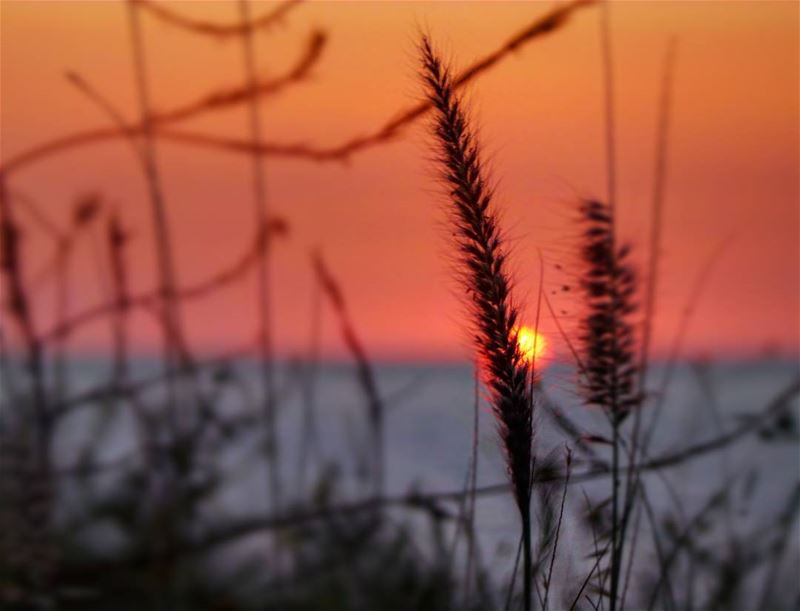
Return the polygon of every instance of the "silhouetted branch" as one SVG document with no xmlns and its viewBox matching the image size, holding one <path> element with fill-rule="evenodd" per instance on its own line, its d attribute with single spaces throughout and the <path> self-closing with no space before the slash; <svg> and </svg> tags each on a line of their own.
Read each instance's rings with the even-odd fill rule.
<svg viewBox="0 0 800 611">
<path fill-rule="evenodd" d="M 194 33 L 201 34 L 223 39 L 242 35 L 249 32 L 260 31 L 265 31 L 280 23 L 291 10 L 299 6 L 302 0 L 287 0 L 281 3 L 269 13 L 243 23 L 221 24 L 187 17 L 165 7 L 162 3 L 151 0 L 133 0 L 148 11 L 155 17 L 166 23 Z"/>
<path fill-rule="evenodd" d="M 125 381 L 121 384 L 112 383 L 94 387 L 67 398 L 62 401 L 51 404 L 51 408 L 54 418 L 58 418 L 77 408 L 87 407 L 92 404 L 113 399 L 134 397 L 165 382 L 166 378 L 165 372 L 160 372 L 134 381 Z M 192 364 L 195 372 L 204 369 L 212 369 L 216 367 L 223 367 L 231 361 L 251 355 L 255 347 L 255 342 L 248 342 L 247 344 L 205 361 L 197 361 Z M 180 367 L 174 367 L 171 373 L 177 377 L 186 374 L 186 368 Z M 60 469 L 60 474 L 80 470 L 75 468 Z"/>
<path fill-rule="evenodd" d="M 642 462 L 641 468 L 646 470 L 659 469 L 676 465 L 696 456 L 708 453 L 727 446 L 753 432 L 758 430 L 770 419 L 786 408 L 790 400 L 800 392 L 800 378 L 797 378 L 772 400 L 764 410 L 752 419 L 748 419 L 730 432 L 705 442 L 698 443 L 683 450 L 663 457 Z"/>
<path fill-rule="evenodd" d="M 565 25 L 572 13 L 582 7 L 593 4 L 596 0 L 573 0 L 573 1 L 555 8 L 514 35 L 496 50 L 477 61 L 456 76 L 453 80 L 452 86 L 457 90 L 484 72 L 490 69 L 510 54 L 536 38 L 550 33 Z M 430 101 L 426 100 L 411 108 L 401 111 L 379 128 L 369 135 L 353 138 L 338 146 L 329 148 L 306 148 L 311 160 L 346 159 L 353 153 L 369 147 L 390 141 L 400 133 L 401 129 L 426 114 L 432 107 Z"/>
<path fill-rule="evenodd" d="M 127 371 L 127 353 L 128 345 L 127 312 L 129 300 L 128 271 L 125 253 L 125 247 L 129 239 L 128 233 L 123 227 L 117 212 L 115 210 L 108 221 L 106 228 L 106 239 L 110 260 L 112 301 L 116 306 L 113 316 L 112 326 L 114 361 L 113 385 L 120 385 L 125 378 Z"/>
<path fill-rule="evenodd" d="M 49 235 L 52 240 L 58 244 L 66 238 L 66 231 L 60 228 L 57 223 L 50 218 L 44 211 L 41 205 L 29 196 L 16 190 L 7 193 L 13 203 L 19 204 L 22 209 L 26 211 L 34 222 L 41 228 L 43 232 Z"/>
<path fill-rule="evenodd" d="M 287 224 L 281 219 L 273 219 L 257 233 L 254 243 L 233 265 L 198 283 L 175 291 L 175 300 L 188 301 L 205 297 L 216 290 L 232 283 L 245 273 L 257 261 L 259 252 L 268 247 L 272 236 L 285 235 L 288 230 Z M 115 312 L 121 305 L 117 300 L 89 308 L 43 333 L 39 339 L 44 343 L 72 333 L 84 325 Z M 157 306 L 161 291 L 153 290 L 147 293 L 127 297 L 125 308 L 149 308 Z"/>
<path fill-rule="evenodd" d="M 178 143 L 195 146 L 202 146 L 241 154 L 283 157 L 317 162 L 346 161 L 354 154 L 391 141 L 400 134 L 402 128 L 412 123 L 430 111 L 429 102 L 423 102 L 416 106 L 394 113 L 388 121 L 369 134 L 351 138 L 338 145 L 325 147 L 302 143 L 286 143 L 264 142 L 256 144 L 244 139 L 223 138 L 205 134 L 169 131 L 159 128 L 157 115 L 153 119 L 155 136 Z M 454 79 L 454 88 L 460 88 L 530 42 L 565 25 L 574 12 L 595 2 L 595 0 L 574 0 L 550 11 L 513 36 L 496 50 L 473 64 Z M 137 134 L 143 129 L 140 125 L 132 125 L 123 130 L 108 128 L 93 129 L 73 134 L 42 144 L 22 152 L 6 160 L 2 167 L 4 173 L 9 174 L 44 158 L 75 148 Z"/>
<path fill-rule="evenodd" d="M 44 381 L 42 342 L 37 333 L 29 299 L 22 266 L 23 257 L 21 247 L 23 236 L 8 195 L 5 175 L 0 172 L 0 274 L 2 274 L 6 305 L 11 318 L 17 327 L 27 355 L 27 366 L 31 379 L 34 414 L 38 435 L 42 437 L 41 442 L 47 438 L 49 429 Z M 48 461 L 46 448 L 41 446 L 39 459 L 44 463 Z"/>
<path fill-rule="evenodd" d="M 327 39 L 323 31 L 314 31 L 309 38 L 305 51 L 295 66 L 279 77 L 260 81 L 251 89 L 249 85 L 233 87 L 213 92 L 199 99 L 160 113 L 155 112 L 149 117 L 153 127 L 157 129 L 166 125 L 194 118 L 208 112 L 220 110 L 241 104 L 253 97 L 277 95 L 289 86 L 307 78 L 314 65 L 318 62 Z M 77 147 L 119 138 L 131 138 L 143 132 L 143 123 L 129 124 L 89 83 L 84 77 L 75 72 L 67 72 L 67 79 L 87 95 L 114 119 L 115 126 L 95 128 L 57 139 L 36 147 L 17 155 L 6 162 L 3 167 L 7 173 L 46 157 Z"/>
<path fill-rule="evenodd" d="M 49 534 L 52 524 L 53 491 L 54 487 L 51 467 L 52 419 L 47 400 L 42 343 L 37 335 L 34 317 L 24 275 L 21 242 L 23 236 L 8 195 L 5 176 L 0 172 L 0 274 L 8 312 L 11 323 L 2 325 L 4 360 L 6 349 L 6 334 L 12 326 L 16 327 L 23 349 L 30 390 L 25 400 L 4 404 L 0 412 L 0 447 L 3 451 L 0 460 L 4 463 L 1 493 L 4 505 L 10 508 L 11 521 L 4 521 L 2 531 L 12 531 L 11 554 L 5 537 L 0 537 L 0 556 L 12 556 L 10 564 L 19 577 L 18 583 L 23 594 L 30 589 L 44 601 L 50 596 L 54 564 Z M 12 446 L 17 448 L 19 466 L 8 469 L 5 460 Z M 25 554 L 13 544 L 13 535 L 21 535 Z"/>
<path fill-rule="evenodd" d="M 348 349 L 356 361 L 359 383 L 368 402 L 368 418 L 370 423 L 373 445 L 374 472 L 376 489 L 379 495 L 383 491 L 384 431 L 384 407 L 378 389 L 373 369 L 363 345 L 356 334 L 355 329 L 349 316 L 340 287 L 328 269 L 319 253 L 314 253 L 313 258 L 313 264 L 320 286 L 333 307 L 339 320 L 343 338 Z"/>
<path fill-rule="evenodd" d="M 93 193 L 88 193 L 81 196 L 75 205 L 71 224 L 65 230 L 57 229 L 53 224 L 52 229 L 48 231 L 56 242 L 53 254 L 43 266 L 33 276 L 30 283 L 30 291 L 34 298 L 39 288 L 44 285 L 51 275 L 66 264 L 79 240 L 88 229 L 90 224 L 98 214 L 102 205 L 99 196 Z"/>
<path fill-rule="evenodd" d="M 274 392 L 275 379 L 273 365 L 272 287 L 271 260 L 266 250 L 260 250 L 256 272 L 256 301 L 258 312 L 260 351 L 260 365 L 263 395 L 261 408 L 265 435 L 265 455 L 268 459 L 267 470 L 267 486 L 271 511 L 275 512 L 281 509 L 282 489 L 279 471 L 280 441 L 277 431 Z M 257 143 L 263 139 L 261 108 L 257 99 L 258 89 L 256 47 L 252 31 L 246 29 L 240 39 L 241 43 L 245 82 L 244 92 L 248 101 L 249 136 L 252 143 Z M 267 195 L 267 184 L 263 158 L 254 155 L 251 159 L 254 216 L 260 226 L 266 223 L 270 208 Z M 242 23 L 251 21 L 249 0 L 238 0 L 239 12 Z"/>
<path fill-rule="evenodd" d="M 169 218 L 161 171 L 158 161 L 155 137 L 155 125 L 152 120 L 151 94 L 144 37 L 138 6 L 134 1 L 127 4 L 128 24 L 132 54 L 133 73 L 141 131 L 140 139 L 131 138 L 131 144 L 140 152 L 140 160 L 151 211 L 158 275 L 157 311 L 162 328 L 163 365 L 166 371 L 171 371 L 173 362 L 184 365 L 190 362 L 180 305 L 176 298 L 177 276 L 173 243 L 173 232 Z M 179 398 L 179 389 L 168 378 L 167 383 L 167 411 L 172 422 L 176 422 L 175 415 Z M 172 434 L 176 434 L 176 426 L 172 426 Z"/>
<path fill-rule="evenodd" d="M 318 62 L 327 40 L 326 33 L 320 30 L 314 30 L 310 35 L 303 54 L 294 66 L 284 74 L 273 79 L 260 80 L 252 84 L 238 85 L 212 92 L 196 101 L 173 109 L 168 111 L 156 113 L 152 120 L 158 125 L 162 125 L 192 118 L 204 113 L 240 104 L 256 98 L 264 97 L 278 94 L 291 85 L 307 78 L 312 68 Z"/>
</svg>

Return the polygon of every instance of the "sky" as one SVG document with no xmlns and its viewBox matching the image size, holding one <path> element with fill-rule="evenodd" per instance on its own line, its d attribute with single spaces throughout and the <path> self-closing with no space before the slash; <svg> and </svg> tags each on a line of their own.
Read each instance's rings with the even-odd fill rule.
<svg viewBox="0 0 800 611">
<path fill-rule="evenodd" d="M 617 140 L 619 237 L 632 245 L 637 268 L 647 269 L 661 76 L 668 40 L 676 39 L 663 226 L 653 343 L 656 355 L 668 354 L 684 324 L 681 354 L 696 356 L 798 355 L 800 336 L 800 169 L 798 110 L 798 4 L 793 2 L 619 1 L 610 6 Z M 287 221 L 291 232 L 272 248 L 272 312 L 276 352 L 302 356 L 318 339 L 322 354 L 336 358 L 347 353 L 332 309 L 319 302 L 309 253 L 318 250 L 339 282 L 353 323 L 370 356 L 384 360 L 469 358 L 469 331 L 447 226 L 446 199 L 436 177 L 428 120 L 411 125 L 395 141 L 353 156 L 346 164 L 269 157 L 264 161 L 269 211 Z M 581 312 L 574 293 L 560 290 L 577 268 L 575 211 L 581 198 L 606 195 L 600 8 L 580 9 L 562 29 L 525 46 L 471 84 L 465 91 L 497 192 L 496 201 L 510 245 L 517 300 L 533 325 L 540 283 L 549 296 L 567 334 L 573 333 Z M 309 2 L 291 11 L 276 29 L 256 35 L 258 74 L 275 77 L 294 65 L 313 30 L 325 31 L 327 43 L 309 78 L 260 104 L 266 140 L 329 146 L 372 130 L 422 97 L 417 54 L 420 32 L 426 31 L 457 70 L 493 50 L 553 5 L 541 2 L 328 2 Z M 3 163 L 32 147 L 81 130 L 109 126 L 107 117 L 64 77 L 76 71 L 131 122 L 138 114 L 126 5 L 119 1 L 4 0 L 0 5 L 0 159 Z M 253 240 L 252 160 L 244 155 L 158 140 L 157 147 L 180 285 L 197 283 L 236 261 Z M 143 177 L 125 140 L 111 140 L 39 160 L 8 175 L 10 191 L 29 197 L 56 225 L 67 226 L 77 198 L 98 192 L 108 210 L 116 210 L 131 233 L 129 252 L 132 292 L 148 291 L 156 282 L 151 210 Z M 243 81 L 242 41 L 207 38 L 141 13 L 153 108 L 165 110 Z M 187 304 L 182 311 L 192 347 L 212 354 L 250 343 L 257 327 L 256 280 L 252 273 L 222 293 Z M 99 226 L 90 228 L 76 246 L 70 274 L 70 312 L 77 313 L 107 299 L 109 269 Z M 22 211 L 26 278 L 35 285 L 35 321 L 41 330 L 52 325 L 55 297 L 53 282 L 36 282 L 53 255 L 53 242 Z M 183 122 L 180 129 L 232 138 L 248 138 L 248 109 L 242 105 Z M 221 22 L 239 19 L 235 1 L 163 2 L 185 17 Z M 109 346 L 110 324 L 101 319 L 70 338 L 74 351 L 101 352 Z M 151 315 L 142 311 L 134 319 L 134 344 L 141 353 L 158 348 L 160 335 Z M 552 317 L 543 310 L 539 326 L 557 358 L 569 354 Z M 269 13 L 275 4 L 252 2 L 253 14 Z"/>
</svg>

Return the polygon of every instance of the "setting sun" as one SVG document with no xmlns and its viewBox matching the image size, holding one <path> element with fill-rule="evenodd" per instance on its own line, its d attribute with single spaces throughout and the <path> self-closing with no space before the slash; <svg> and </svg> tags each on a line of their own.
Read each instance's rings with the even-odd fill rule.
<svg viewBox="0 0 800 611">
<path fill-rule="evenodd" d="M 524 325 L 515 329 L 517 336 L 517 343 L 525 361 L 529 363 L 540 360 L 546 355 L 548 348 L 548 342 L 544 336 L 531 327 Z"/>
</svg>

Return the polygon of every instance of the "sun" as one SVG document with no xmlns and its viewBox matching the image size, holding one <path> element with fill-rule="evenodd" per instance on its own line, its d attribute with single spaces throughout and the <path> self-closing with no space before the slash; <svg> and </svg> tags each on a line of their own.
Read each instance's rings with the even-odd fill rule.
<svg viewBox="0 0 800 611">
<path fill-rule="evenodd" d="M 540 361 L 547 355 L 548 349 L 548 343 L 545 337 L 539 332 L 533 328 L 525 325 L 514 327 L 513 331 L 517 336 L 517 344 L 523 358 L 526 363 L 531 363 L 535 361 Z"/>
</svg>

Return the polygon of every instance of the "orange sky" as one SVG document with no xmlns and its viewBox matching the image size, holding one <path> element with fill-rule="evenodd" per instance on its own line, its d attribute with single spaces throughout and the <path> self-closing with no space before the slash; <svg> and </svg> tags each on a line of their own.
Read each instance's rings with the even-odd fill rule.
<svg viewBox="0 0 800 611">
<path fill-rule="evenodd" d="M 793 2 L 614 2 L 612 20 L 618 106 L 620 233 L 642 251 L 646 247 L 661 59 L 670 34 L 679 40 L 655 345 L 662 353 L 671 341 L 696 275 L 722 243 L 727 241 L 690 321 L 686 353 L 758 353 L 768 345 L 796 355 L 799 331 L 798 4 Z M 309 340 L 313 281 L 307 252 L 318 246 L 341 283 L 358 330 L 371 354 L 383 358 L 459 358 L 468 354 L 462 311 L 452 273 L 441 202 L 430 163 L 431 151 L 424 122 L 412 126 L 399 141 L 358 155 L 347 165 L 271 159 L 266 162 L 270 207 L 291 224 L 291 237 L 274 250 L 276 344 L 284 355 L 304 350 Z M 520 296 L 533 303 L 539 281 L 537 248 L 546 258 L 545 284 L 552 291 L 563 283 L 551 264 L 568 260 L 574 230 L 568 219 L 577 196 L 604 194 L 603 114 L 597 7 L 580 11 L 564 29 L 529 45 L 475 82 L 467 91 L 493 171 L 505 223 L 512 238 Z M 273 141 L 331 144 L 375 128 L 396 111 L 420 99 L 414 45 L 423 27 L 461 67 L 487 53 L 551 5 L 546 2 L 317 2 L 295 9 L 278 30 L 258 37 L 259 71 L 275 75 L 293 63 L 311 29 L 325 29 L 329 43 L 312 79 L 262 103 L 266 135 Z M 107 124 L 105 117 L 64 79 L 65 70 L 79 71 L 132 120 L 136 109 L 125 7 L 122 2 L 3 0 L 1 81 L 2 160 L 57 136 Z M 184 285 L 204 278 L 237 258 L 252 236 L 250 160 L 231 154 L 162 142 L 158 151 L 177 249 L 178 276 Z M 53 219 L 66 224 L 75 196 L 92 189 L 117 206 L 133 233 L 134 285 L 142 290 L 154 284 L 149 207 L 140 173 L 125 142 L 116 140 L 46 159 L 12 174 L 10 187 L 35 198 Z M 236 40 L 218 41 L 188 33 L 143 15 L 154 107 L 169 108 L 242 80 L 241 45 Z M 186 308 L 187 328 L 196 347 L 236 347 L 253 336 L 255 283 L 252 276 L 232 289 Z M 96 264 L 99 234 L 79 247 L 71 306 L 75 312 L 104 299 Z M 180 128 L 234 137 L 247 136 L 247 116 L 241 107 L 183 123 Z M 184 15 L 233 22 L 238 14 L 235 2 L 168 2 Z M 52 253 L 48 242 L 32 229 L 25 245 L 32 274 Z M 99 349 L 108 342 L 108 323 L 100 322 L 74 338 L 76 347 Z M 326 310 L 321 338 L 326 355 L 344 353 L 332 314 Z M 158 329 L 143 314 L 136 324 L 139 347 L 158 346 Z M 37 322 L 45 327 L 52 311 L 52 290 L 37 292 Z M 569 297 L 555 298 L 569 328 L 577 311 Z M 562 354 L 551 320 L 541 324 Z M 275 6 L 254 2 L 255 14 Z"/>
</svg>

